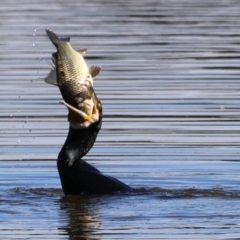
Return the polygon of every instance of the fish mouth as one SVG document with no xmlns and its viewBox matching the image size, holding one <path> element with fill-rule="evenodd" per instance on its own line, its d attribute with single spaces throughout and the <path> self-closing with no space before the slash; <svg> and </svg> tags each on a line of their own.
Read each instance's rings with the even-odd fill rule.
<svg viewBox="0 0 240 240">
<path fill-rule="evenodd" d="M 68 120 L 72 128 L 86 128 L 88 127 L 99 120 L 99 111 L 96 105 L 94 104 L 93 106 L 92 113 L 89 115 L 82 111 L 70 105 L 64 101 L 63 100 L 58 103 L 65 105 L 67 108 L 69 112 L 68 115 Z"/>
</svg>

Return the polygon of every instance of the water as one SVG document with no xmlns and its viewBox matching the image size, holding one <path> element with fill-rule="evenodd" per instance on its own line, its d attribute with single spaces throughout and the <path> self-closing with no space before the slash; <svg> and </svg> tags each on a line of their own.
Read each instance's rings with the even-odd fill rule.
<svg viewBox="0 0 240 240">
<path fill-rule="evenodd" d="M 155 0 L 147 1 L 104 1 L 100 0 L 86 1 L 22 1 L 1 1 L 0 6 L 0 80 L 1 84 L 0 95 L 0 238 L 5 239 L 225 239 L 240 239 L 240 184 L 239 169 L 240 143 L 239 50 L 240 2 L 232 0 L 226 1 Z M 135 188 L 136 192 L 127 194 L 64 196 L 61 189 L 56 164 L 57 155 L 66 138 L 68 127 L 66 119 L 67 110 L 57 102 L 62 99 L 57 88 L 46 84 L 43 80 L 49 70 L 50 53 L 55 50 L 43 31 L 46 27 L 61 35 L 70 35 L 72 44 L 77 49 L 88 47 L 86 58 L 89 65 L 102 65 L 102 71 L 95 81 L 95 90 L 103 104 L 104 112 L 103 125 L 95 144 L 85 159 L 106 174 L 113 176 Z"/>
</svg>

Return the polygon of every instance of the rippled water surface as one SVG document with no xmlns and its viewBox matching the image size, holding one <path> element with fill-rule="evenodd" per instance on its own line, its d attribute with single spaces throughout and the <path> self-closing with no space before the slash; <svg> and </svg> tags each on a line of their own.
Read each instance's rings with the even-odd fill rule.
<svg viewBox="0 0 240 240">
<path fill-rule="evenodd" d="M 156 0 L 143 1 L 131 0 L 108 1 L 103 0 L 57 1 L 3 0 L 0 4 L 0 132 L 0 239 L 224 239 L 240 239 L 240 148 L 240 84 L 239 80 L 240 72 L 240 2 L 235 0 L 224 1 Z M 68 132 L 67 110 L 58 103 L 61 98 L 58 88 L 46 84 L 43 80 L 48 72 L 51 53 L 55 50 L 45 34 L 44 28 L 49 28 L 61 35 L 70 35 L 72 44 L 76 49 L 89 48 L 86 57 L 88 65 L 102 65 L 102 71 L 95 81 L 95 90 L 104 107 L 103 125 L 95 144 L 85 159 L 106 174 L 113 176 L 134 187 L 136 192 L 127 194 L 63 196 L 56 166 L 56 159 Z"/>
</svg>

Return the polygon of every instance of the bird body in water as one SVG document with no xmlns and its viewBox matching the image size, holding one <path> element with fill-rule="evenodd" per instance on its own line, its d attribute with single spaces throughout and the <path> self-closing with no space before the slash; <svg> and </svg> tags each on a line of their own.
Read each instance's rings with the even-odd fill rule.
<svg viewBox="0 0 240 240">
<path fill-rule="evenodd" d="M 83 129 L 75 129 L 70 126 L 68 136 L 65 143 L 60 152 L 58 156 L 57 164 L 63 190 L 65 195 L 75 195 L 80 194 L 85 192 L 90 193 L 102 194 L 114 192 L 119 191 L 129 191 L 132 189 L 130 187 L 114 178 L 103 174 L 96 168 L 84 161 L 82 157 L 90 150 L 94 143 L 101 126 L 101 120 L 97 123 L 93 123 L 90 127 Z"/>
<path fill-rule="evenodd" d="M 53 55 L 54 68 L 50 72 L 45 81 L 48 83 L 58 86 L 64 100 L 60 102 L 65 105 L 68 109 L 69 132 L 66 140 L 58 156 L 57 164 L 63 190 L 65 195 L 75 195 L 85 193 L 91 193 L 102 194 L 123 191 L 130 191 L 134 189 L 110 176 L 105 175 L 96 168 L 83 160 L 82 157 L 85 156 L 94 144 L 101 127 L 102 121 L 102 105 L 100 101 L 97 97 L 93 88 L 93 83 L 92 79 L 99 73 L 100 68 L 96 67 L 88 68 L 80 52 L 76 52 L 71 46 L 69 42 L 70 38 L 60 38 L 53 32 L 46 30 L 47 35 L 59 51 Z"/>
</svg>

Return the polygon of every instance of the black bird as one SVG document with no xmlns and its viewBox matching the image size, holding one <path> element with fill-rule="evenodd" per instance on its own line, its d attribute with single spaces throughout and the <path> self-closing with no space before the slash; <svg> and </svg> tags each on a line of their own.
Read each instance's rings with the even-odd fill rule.
<svg viewBox="0 0 240 240">
<path fill-rule="evenodd" d="M 102 124 L 102 106 L 99 100 L 97 99 L 96 113 L 97 111 L 99 116 L 97 121 L 90 124 L 86 127 L 82 128 L 73 128 L 78 124 L 84 124 L 80 122 L 78 123 L 76 121 L 77 118 L 76 114 L 78 110 L 74 111 L 68 104 L 64 103 L 69 109 L 69 114 L 68 118 L 70 123 L 69 132 L 66 140 L 58 156 L 57 164 L 63 190 L 65 195 L 75 195 L 80 194 L 85 192 L 92 193 L 103 194 L 115 192 L 120 191 L 131 191 L 132 188 L 112 177 L 102 174 L 99 170 L 83 160 L 82 161 L 82 157 L 87 154 L 92 147 L 95 141 Z M 85 121 L 80 116 L 80 121 Z M 92 120 L 88 120 L 84 122 L 90 121 Z"/>
</svg>

